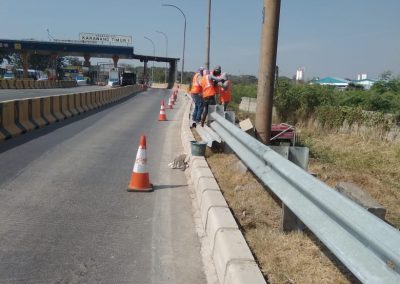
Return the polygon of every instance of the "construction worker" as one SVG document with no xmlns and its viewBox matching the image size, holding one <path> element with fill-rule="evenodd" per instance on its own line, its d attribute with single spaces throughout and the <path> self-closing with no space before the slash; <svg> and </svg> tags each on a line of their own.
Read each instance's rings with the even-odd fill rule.
<svg viewBox="0 0 400 284">
<path fill-rule="evenodd" d="M 204 67 L 200 67 L 194 75 L 192 80 L 192 84 L 190 92 L 195 105 L 194 110 L 192 115 L 193 125 L 194 126 L 196 126 L 196 123 L 200 123 L 203 110 L 203 105 L 202 90 L 201 81 L 203 74 Z"/>
<path fill-rule="evenodd" d="M 221 75 L 221 68 L 222 67 L 218 66 L 212 71 L 212 74 L 208 74 L 203 76 L 201 82 L 202 89 L 203 103 L 204 108 L 203 115 L 201 122 L 201 126 L 203 127 L 208 114 L 208 106 L 211 105 L 215 105 L 216 103 L 216 96 L 218 93 L 218 82 L 222 81 L 217 77 Z"/>
<path fill-rule="evenodd" d="M 220 102 L 220 104 L 224 105 L 224 111 L 226 111 L 228 105 L 231 99 L 231 83 L 229 79 L 228 80 L 228 76 L 226 73 L 222 73 L 222 74 L 220 77 L 221 82 L 219 84 L 219 92 L 220 98 L 219 96 Z"/>
</svg>

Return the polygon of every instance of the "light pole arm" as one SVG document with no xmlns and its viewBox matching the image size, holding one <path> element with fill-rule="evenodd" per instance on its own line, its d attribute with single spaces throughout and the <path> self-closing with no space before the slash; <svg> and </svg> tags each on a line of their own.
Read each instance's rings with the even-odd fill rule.
<svg viewBox="0 0 400 284">
<path fill-rule="evenodd" d="M 175 8 L 180 11 L 184 18 L 184 31 L 183 48 L 182 62 L 181 77 L 181 85 L 183 82 L 183 75 L 184 69 L 185 51 L 185 47 L 186 29 L 186 17 L 183 11 L 178 7 L 174 5 L 170 4 L 162 4 L 162 6 L 174 7 Z"/>
</svg>

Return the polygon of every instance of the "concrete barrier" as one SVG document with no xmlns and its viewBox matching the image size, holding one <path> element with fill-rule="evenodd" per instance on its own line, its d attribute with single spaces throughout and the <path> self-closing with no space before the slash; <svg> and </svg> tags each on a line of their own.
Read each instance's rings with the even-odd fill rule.
<svg viewBox="0 0 400 284">
<path fill-rule="evenodd" d="M 87 93 L 80 93 L 81 105 L 84 111 L 86 112 L 91 110 L 93 108 L 90 108 L 88 104 L 89 104 L 88 99 Z"/>
<path fill-rule="evenodd" d="M 30 89 L 31 87 L 31 81 L 33 80 L 28 79 L 30 80 L 26 79 L 22 79 L 24 80 L 21 80 L 23 90 L 24 89 Z"/>
<path fill-rule="evenodd" d="M 75 94 L 73 95 L 74 97 L 75 103 L 75 107 L 78 112 L 78 114 L 81 114 L 85 112 L 83 108 L 82 107 L 81 96 L 80 92 L 79 94 Z"/>
<path fill-rule="evenodd" d="M 96 108 L 100 108 L 102 106 L 100 96 L 100 91 L 96 91 L 94 96 L 95 98 L 95 105 L 98 107 Z"/>
<path fill-rule="evenodd" d="M 15 89 L 16 87 L 16 81 L 14 80 L 6 80 L 7 84 L 7 88 L 10 89 Z"/>
<path fill-rule="evenodd" d="M 0 140 L 3 140 L 15 137 L 21 134 L 70 117 L 104 105 L 113 100 L 121 99 L 129 95 L 142 89 L 136 86 L 127 86 L 129 87 L 92 92 L 64 95 L 9 101 L 0 103 Z M 35 80 L 31 86 L 37 85 Z M 41 84 L 37 83 L 38 87 Z"/>
<path fill-rule="evenodd" d="M 88 101 L 89 105 L 88 103 L 88 107 L 92 110 L 97 108 L 95 102 L 95 94 L 92 92 L 88 93 L 86 93 L 86 94 Z"/>
<path fill-rule="evenodd" d="M 41 114 L 42 118 L 46 121 L 47 124 L 50 124 L 55 122 L 58 121 L 57 117 L 55 117 L 53 109 L 53 102 L 51 98 L 52 97 L 43 97 L 45 98 L 40 98 L 41 106 Z"/>
<path fill-rule="evenodd" d="M 68 96 L 66 95 L 62 95 L 60 96 L 61 102 L 61 111 L 67 119 L 73 116 L 71 112 L 70 111 L 68 104 Z"/>
<path fill-rule="evenodd" d="M 20 127 L 24 129 L 24 132 L 29 132 L 33 130 L 38 127 L 38 126 L 34 124 L 30 121 L 31 111 L 29 101 L 28 99 L 23 99 L 25 100 L 21 100 L 15 101 L 17 114 L 17 118 L 16 123 L 17 123 L 21 126 Z"/>
<path fill-rule="evenodd" d="M 22 80 L 15 80 L 15 88 L 18 89 L 23 89 L 23 87 Z"/>
<path fill-rule="evenodd" d="M 8 87 L 6 80 L 4 80 L 0 79 L 0 88 L 3 89 L 7 89 Z"/>
<path fill-rule="evenodd" d="M 114 103 L 115 102 L 114 97 L 114 96 L 111 90 L 106 90 L 107 95 L 108 94 L 110 101 L 110 103 Z"/>
<path fill-rule="evenodd" d="M 61 100 L 61 96 L 51 96 L 51 97 L 52 115 L 55 116 L 57 121 L 61 121 L 65 119 L 66 117 L 62 112 Z"/>
<path fill-rule="evenodd" d="M 14 101 L 6 101 L 8 102 L 4 102 L 0 103 L 1 113 L 2 117 L 1 122 L 2 120 L 2 124 L 1 128 L 8 134 L 5 138 L 6 139 L 19 136 L 21 134 L 26 130 L 17 124 L 17 117 L 18 113 L 17 111 L 16 102 Z"/>
<path fill-rule="evenodd" d="M 37 125 L 38 128 L 41 128 L 47 125 L 49 123 L 47 122 L 46 122 L 42 116 L 41 107 L 41 98 L 36 98 L 32 99 L 29 99 L 30 104 L 31 112 L 30 118 L 33 123 Z"/>
<path fill-rule="evenodd" d="M 68 110 L 73 114 L 71 115 L 75 116 L 79 114 L 79 112 L 76 107 L 75 100 L 75 95 L 73 94 L 69 94 L 68 96 L 67 94 L 68 100 Z"/>
</svg>

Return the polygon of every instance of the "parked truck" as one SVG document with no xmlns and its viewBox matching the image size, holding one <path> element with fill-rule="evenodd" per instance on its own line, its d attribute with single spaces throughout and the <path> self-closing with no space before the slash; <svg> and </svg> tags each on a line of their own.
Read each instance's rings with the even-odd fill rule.
<svg viewBox="0 0 400 284">
<path fill-rule="evenodd" d="M 112 86 L 111 87 L 115 86 L 120 85 L 119 77 L 119 69 L 114 67 L 115 68 L 111 68 L 109 72 L 108 86 Z"/>
<path fill-rule="evenodd" d="M 124 86 L 128 85 L 132 85 L 136 84 L 136 74 L 132 72 L 128 71 L 125 71 L 121 73 L 121 85 Z"/>
</svg>

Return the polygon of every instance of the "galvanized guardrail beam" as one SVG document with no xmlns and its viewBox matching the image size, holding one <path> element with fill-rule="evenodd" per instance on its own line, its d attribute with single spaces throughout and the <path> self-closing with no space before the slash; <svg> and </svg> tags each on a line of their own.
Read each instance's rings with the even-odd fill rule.
<svg viewBox="0 0 400 284">
<path fill-rule="evenodd" d="M 285 159 L 268 147 L 227 121 L 218 112 L 214 112 L 209 114 L 214 121 L 211 126 L 217 133 L 264 184 L 270 188 L 281 200 L 316 236 L 362 283 L 400 283 L 400 232 L 381 220 L 357 204 L 333 190 L 325 184 L 312 176 L 302 169 Z"/>
</svg>

